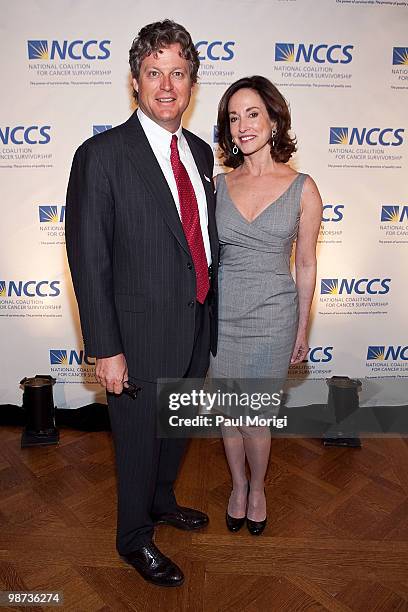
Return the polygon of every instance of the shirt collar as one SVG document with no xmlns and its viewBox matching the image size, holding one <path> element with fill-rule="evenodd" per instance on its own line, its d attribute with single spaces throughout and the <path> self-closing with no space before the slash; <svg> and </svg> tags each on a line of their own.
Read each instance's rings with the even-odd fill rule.
<svg viewBox="0 0 408 612">
<path fill-rule="evenodd" d="M 170 157 L 170 147 L 172 136 L 173 134 L 164 128 L 163 128 L 150 118 L 139 108 L 137 110 L 137 115 L 144 131 L 153 149 L 159 150 L 161 154 L 167 157 Z M 185 143 L 185 138 L 182 129 L 182 124 L 174 134 L 178 137 L 178 143 L 179 149 L 184 149 Z"/>
</svg>

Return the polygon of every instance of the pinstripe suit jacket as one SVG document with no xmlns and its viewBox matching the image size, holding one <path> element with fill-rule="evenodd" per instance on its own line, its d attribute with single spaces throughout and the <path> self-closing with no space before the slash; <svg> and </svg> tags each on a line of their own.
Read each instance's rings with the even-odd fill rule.
<svg viewBox="0 0 408 612">
<path fill-rule="evenodd" d="M 73 282 L 79 308 L 85 351 L 88 356 L 105 357 L 123 352 L 127 360 L 130 379 L 152 381 L 159 377 L 181 377 L 187 369 L 192 352 L 195 321 L 195 274 L 191 256 L 171 192 L 135 113 L 123 124 L 89 139 L 78 148 L 73 161 L 66 200 L 66 244 Z M 217 272 L 218 262 L 218 242 L 215 221 L 213 184 L 204 178 L 213 176 L 213 157 L 211 148 L 191 132 L 183 130 L 203 183 L 207 199 L 208 221 L 213 267 Z M 216 351 L 216 277 L 211 302 L 211 351 Z"/>
</svg>

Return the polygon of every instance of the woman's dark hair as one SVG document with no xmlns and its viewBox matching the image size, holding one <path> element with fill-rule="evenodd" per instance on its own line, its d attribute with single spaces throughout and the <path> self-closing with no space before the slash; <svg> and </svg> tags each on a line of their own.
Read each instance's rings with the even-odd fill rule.
<svg viewBox="0 0 408 612">
<path fill-rule="evenodd" d="M 165 20 L 152 23 L 144 27 L 139 31 L 138 35 L 133 41 L 129 54 L 129 62 L 133 79 L 139 80 L 140 69 L 143 59 L 153 53 L 161 52 L 160 50 L 173 44 L 179 43 L 181 47 L 181 51 L 180 55 L 189 62 L 190 68 L 190 76 L 192 83 L 196 83 L 198 70 L 200 64 L 197 51 L 188 32 L 182 25 L 178 24 L 171 20 L 165 18 Z M 135 96 L 137 100 L 137 92 L 134 92 Z"/>
<path fill-rule="evenodd" d="M 257 75 L 249 77 L 242 78 L 234 83 L 226 90 L 219 103 L 217 125 L 218 131 L 219 145 L 223 153 L 224 165 L 229 167 L 236 168 L 244 162 L 244 156 L 240 150 L 236 155 L 232 153 L 233 144 L 230 129 L 230 121 L 228 109 L 228 105 L 231 98 L 237 91 L 244 88 L 251 89 L 257 92 L 263 100 L 271 120 L 276 122 L 277 133 L 274 137 L 274 147 L 271 140 L 271 156 L 275 161 L 286 163 L 296 150 L 296 138 L 292 138 L 289 134 L 291 126 L 291 118 L 286 100 L 274 85 L 264 77 Z"/>
</svg>

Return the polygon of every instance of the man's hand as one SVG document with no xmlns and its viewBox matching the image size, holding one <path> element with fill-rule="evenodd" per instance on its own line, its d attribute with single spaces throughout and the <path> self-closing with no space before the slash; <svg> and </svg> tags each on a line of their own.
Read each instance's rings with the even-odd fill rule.
<svg viewBox="0 0 408 612">
<path fill-rule="evenodd" d="M 96 358 L 96 377 L 99 383 L 109 392 L 117 394 L 122 394 L 124 383 L 127 383 L 128 377 L 128 370 L 126 360 L 124 354 L 122 353 L 114 356 L 103 358 Z"/>
</svg>

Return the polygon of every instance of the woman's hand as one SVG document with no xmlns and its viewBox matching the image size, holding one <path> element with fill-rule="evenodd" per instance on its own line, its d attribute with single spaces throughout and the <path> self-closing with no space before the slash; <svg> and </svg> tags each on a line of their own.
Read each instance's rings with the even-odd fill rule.
<svg viewBox="0 0 408 612">
<path fill-rule="evenodd" d="M 308 345 L 306 332 L 298 332 L 295 343 L 290 363 L 292 365 L 302 362 L 306 357 L 309 349 L 309 345 Z"/>
</svg>

